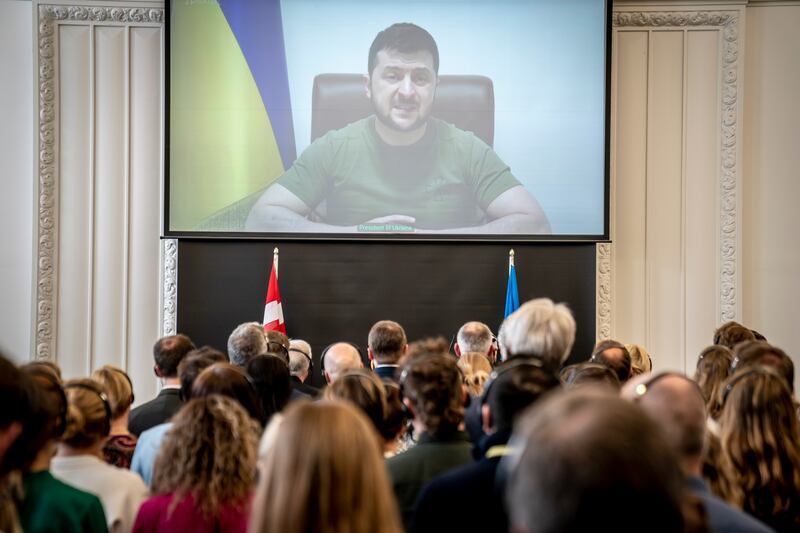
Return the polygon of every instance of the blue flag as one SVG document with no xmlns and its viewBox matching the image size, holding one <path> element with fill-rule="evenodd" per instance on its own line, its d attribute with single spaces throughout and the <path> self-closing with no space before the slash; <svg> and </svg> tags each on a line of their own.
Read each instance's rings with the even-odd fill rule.
<svg viewBox="0 0 800 533">
<path fill-rule="evenodd" d="M 512 263 L 509 268 L 509 272 L 505 304 L 504 319 L 517 310 L 520 306 L 515 267 Z"/>
</svg>

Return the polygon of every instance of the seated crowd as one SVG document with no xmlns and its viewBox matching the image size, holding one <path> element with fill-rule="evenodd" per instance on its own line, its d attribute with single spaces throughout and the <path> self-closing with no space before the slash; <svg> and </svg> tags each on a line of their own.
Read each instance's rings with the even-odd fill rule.
<svg viewBox="0 0 800 533">
<path fill-rule="evenodd" d="M 576 325 L 569 308 L 544 298 L 527 302 L 503 322 L 496 337 L 485 323 L 468 322 L 455 334 L 452 349 L 442 337 L 409 342 L 401 324 L 382 319 L 368 331 L 366 354 L 349 341 L 333 342 L 315 361 L 310 344 L 250 322 L 235 327 L 223 352 L 208 346 L 198 348 L 182 334 L 160 338 L 154 345 L 154 372 L 162 387 L 157 396 L 133 409 L 133 383 L 123 370 L 106 364 L 87 377 L 65 380 L 55 363 L 41 361 L 19 366 L 0 358 L 0 532 L 86 531 L 299 532 L 554 532 L 587 531 L 739 532 L 800 531 L 800 435 L 792 359 L 758 333 L 732 321 L 713 333 L 713 344 L 699 353 L 694 376 L 655 370 L 645 346 L 603 339 L 580 363 L 565 366 L 575 341 Z M 310 384 L 314 372 L 327 383 L 321 391 Z"/>
</svg>

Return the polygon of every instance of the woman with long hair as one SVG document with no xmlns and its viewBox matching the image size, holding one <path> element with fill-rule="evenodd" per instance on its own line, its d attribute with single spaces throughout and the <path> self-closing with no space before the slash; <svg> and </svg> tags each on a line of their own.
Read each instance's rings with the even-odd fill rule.
<svg viewBox="0 0 800 533">
<path fill-rule="evenodd" d="M 93 372 L 91 377 L 102 385 L 107 395 L 112 414 L 110 434 L 103 447 L 103 457 L 106 462 L 117 467 L 129 469 L 137 441 L 136 437 L 128 430 L 128 421 L 134 399 L 132 383 L 128 375 L 121 369 L 112 365 L 105 365 Z"/>
<path fill-rule="evenodd" d="M 784 380 L 779 374 L 767 367 L 754 367 L 735 374 L 728 380 L 722 394 L 720 478 L 721 496 L 780 532 L 800 531 L 800 432 L 791 393 Z"/>
<path fill-rule="evenodd" d="M 128 470 L 109 465 L 102 458 L 102 451 L 112 426 L 113 413 L 105 391 L 100 383 L 91 378 L 68 380 L 64 385 L 68 405 L 65 429 L 58 446 L 58 455 L 52 460 L 51 471 L 55 477 L 82 490 L 97 495 L 102 503 L 110 531 L 130 532 L 139 507 L 149 494 L 141 478 Z"/>
<path fill-rule="evenodd" d="M 278 430 L 277 441 L 280 445 L 272 446 L 265 457 L 255 498 L 249 532 L 303 533 L 310 531 L 322 533 L 397 533 L 401 531 L 399 518 L 382 455 L 379 437 L 367 417 L 352 405 L 337 401 L 324 401 L 315 403 L 298 403 L 288 409 Z"/>
<path fill-rule="evenodd" d="M 484 354 L 476 352 L 467 352 L 462 354 L 456 363 L 462 372 L 464 383 L 470 395 L 474 397 L 480 396 L 483 393 L 484 387 L 489 378 L 492 371 L 492 366 L 490 361 Z"/>
<path fill-rule="evenodd" d="M 720 400 L 721 396 L 720 391 L 730 374 L 733 357 L 733 352 L 727 347 L 720 345 L 712 345 L 707 347 L 699 354 L 694 379 L 700 388 L 706 401 L 706 408 L 710 417 L 714 420 L 719 418 L 721 410 Z"/>
<path fill-rule="evenodd" d="M 252 491 L 255 483 L 257 445 L 260 432 L 259 423 L 234 399 L 216 394 L 203 397 L 195 397 L 172 418 L 173 425 L 167 434 L 156 461 L 152 486 L 153 496 L 142 504 L 134 528 L 134 532 L 171 531 L 190 531 L 199 533 L 216 531 L 229 532 L 246 532 Z"/>
</svg>

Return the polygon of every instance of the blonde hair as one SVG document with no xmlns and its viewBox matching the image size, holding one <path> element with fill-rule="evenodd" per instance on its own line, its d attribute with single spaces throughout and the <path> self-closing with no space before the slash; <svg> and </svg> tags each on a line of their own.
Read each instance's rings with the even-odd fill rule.
<svg viewBox="0 0 800 533">
<path fill-rule="evenodd" d="M 202 515 L 206 517 L 214 517 L 222 506 L 229 503 L 237 504 L 245 502 L 254 485 L 258 443 L 260 427 L 236 400 L 220 395 L 213 394 L 205 397 L 192 398 L 172 419 L 173 426 L 167 433 L 155 462 L 152 489 L 154 494 L 173 493 L 172 508 L 190 493 Z"/>
<path fill-rule="evenodd" d="M 112 419 L 116 420 L 124 415 L 130 408 L 133 402 L 133 393 L 131 381 L 127 374 L 121 369 L 112 365 L 106 365 L 94 371 L 91 377 L 103 386 L 108 397 L 112 415 Z"/>
<path fill-rule="evenodd" d="M 348 403 L 337 401 L 324 401 L 315 403 L 298 403 L 287 411 L 279 429 L 275 445 L 267 452 L 253 506 L 249 532 L 299 533 L 309 531 L 340 533 L 399 533 L 401 529 L 399 516 L 376 432 L 363 414 Z"/>
<path fill-rule="evenodd" d="M 491 361 L 483 354 L 478 352 L 466 352 L 461 355 L 457 362 L 457 366 L 461 369 L 463 375 L 463 379 L 470 395 L 477 396 L 481 395 L 492 371 Z"/>
<path fill-rule="evenodd" d="M 89 378 L 68 380 L 64 385 L 64 390 L 67 402 L 66 426 L 61 438 L 62 442 L 72 447 L 80 449 L 89 448 L 107 437 L 110 429 L 110 411 L 106 393 L 101 383 Z"/>
<path fill-rule="evenodd" d="M 780 375 L 767 367 L 755 367 L 731 376 L 725 388 L 727 395 L 723 400 L 720 468 L 722 497 L 777 529 L 790 525 L 793 530 L 800 528 L 800 433 L 794 403 L 789 389 Z"/>
<path fill-rule="evenodd" d="M 631 360 L 631 377 L 638 375 L 649 373 L 652 371 L 652 361 L 649 353 L 644 346 L 636 344 L 624 344 L 625 348 L 628 350 Z"/>
</svg>

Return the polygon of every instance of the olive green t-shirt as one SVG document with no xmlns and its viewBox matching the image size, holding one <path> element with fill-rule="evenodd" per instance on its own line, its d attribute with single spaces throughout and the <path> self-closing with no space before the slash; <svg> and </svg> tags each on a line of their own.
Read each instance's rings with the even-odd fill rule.
<svg viewBox="0 0 800 533">
<path fill-rule="evenodd" d="M 97 496 L 80 490 L 55 479 L 47 470 L 26 474 L 23 479 L 24 497 L 18 507 L 19 519 L 23 530 L 27 533 L 72 533 L 104 533 L 108 532 L 105 514 L 101 502 Z"/>
<path fill-rule="evenodd" d="M 389 146 L 375 132 L 374 115 L 324 135 L 312 143 L 278 181 L 310 207 L 323 222 L 335 225 L 362 224 L 375 218 L 391 215 L 404 215 L 416 218 L 415 228 L 436 229 L 474 226 L 487 222 L 486 211 L 489 204 L 505 191 L 520 184 L 508 167 L 489 146 L 472 134 L 436 118 L 429 119 L 425 135 L 417 143 L 407 146 Z"/>
</svg>

